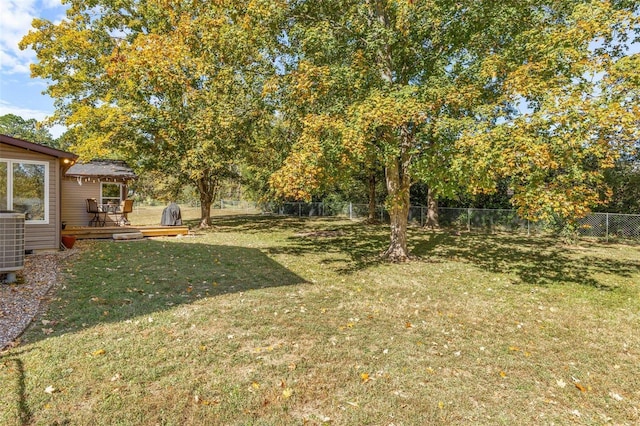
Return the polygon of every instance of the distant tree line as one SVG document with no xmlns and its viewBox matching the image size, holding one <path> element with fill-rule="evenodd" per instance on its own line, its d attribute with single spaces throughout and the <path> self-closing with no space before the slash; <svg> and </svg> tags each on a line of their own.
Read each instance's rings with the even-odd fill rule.
<svg viewBox="0 0 640 426">
<path fill-rule="evenodd" d="M 35 119 L 26 119 L 14 114 L 7 114 L 0 116 L 0 133 L 5 135 L 48 146 L 54 148 L 60 148 L 60 142 L 52 136 L 47 128 Z"/>
</svg>

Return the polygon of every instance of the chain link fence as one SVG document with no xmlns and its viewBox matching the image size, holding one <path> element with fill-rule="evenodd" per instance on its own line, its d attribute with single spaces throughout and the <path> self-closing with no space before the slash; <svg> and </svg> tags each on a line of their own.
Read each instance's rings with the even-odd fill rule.
<svg viewBox="0 0 640 426">
<path fill-rule="evenodd" d="M 438 208 L 439 225 L 443 227 L 470 231 L 493 232 L 544 233 L 557 232 L 562 225 L 557 223 L 543 222 L 534 222 L 520 218 L 515 210 L 507 209 L 445 208 Z M 333 202 L 329 203 L 317 202 L 312 203 L 294 202 L 284 202 L 282 203 L 269 203 L 252 206 L 260 209 L 266 213 L 289 216 L 306 217 L 341 217 L 353 220 L 360 220 L 367 219 L 369 215 L 368 205 L 345 202 Z M 573 232 L 579 236 L 612 239 L 640 239 L 640 215 L 633 215 L 609 213 L 592 213 L 585 217 L 579 219 Z M 424 226 L 426 220 L 427 208 L 423 206 L 410 206 L 408 217 L 410 226 Z M 389 215 L 383 206 L 377 206 L 375 219 L 385 223 L 389 223 Z M 233 204 L 224 200 L 222 209 Z"/>
<path fill-rule="evenodd" d="M 640 239 L 640 215 L 632 215 L 609 213 L 592 213 L 578 221 L 578 233 L 583 236 L 602 237 L 608 238 L 631 239 Z"/>
</svg>

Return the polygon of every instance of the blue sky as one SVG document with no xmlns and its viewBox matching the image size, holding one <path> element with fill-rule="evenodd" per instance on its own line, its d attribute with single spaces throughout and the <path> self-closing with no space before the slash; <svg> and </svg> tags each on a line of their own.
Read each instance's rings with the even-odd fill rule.
<svg viewBox="0 0 640 426">
<path fill-rule="evenodd" d="M 29 64 L 35 61 L 35 54 L 32 50 L 21 51 L 18 46 L 19 41 L 31 28 L 33 18 L 45 18 L 57 23 L 63 18 L 66 7 L 62 5 L 60 0 L 0 0 L 1 5 L 0 12 L 0 115 L 12 113 L 27 119 L 34 118 L 38 120 L 42 120 L 53 113 L 53 100 L 42 93 L 46 88 L 46 81 L 39 79 L 30 78 Z M 64 130 L 60 127 L 52 129 L 51 133 L 57 137 Z"/>
</svg>

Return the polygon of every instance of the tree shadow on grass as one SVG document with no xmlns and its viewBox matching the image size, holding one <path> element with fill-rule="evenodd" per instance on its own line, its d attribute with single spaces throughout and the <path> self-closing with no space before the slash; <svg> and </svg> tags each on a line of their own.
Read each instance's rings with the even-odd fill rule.
<svg viewBox="0 0 640 426">
<path fill-rule="evenodd" d="M 34 349 L 30 349 L 3 353 L 0 351 L 0 360 L 5 368 L 3 373 L 6 386 L 3 390 L 3 396 L 8 399 L 5 402 L 5 408 L 13 407 L 12 415 L 24 425 L 31 424 L 33 414 L 27 403 L 27 397 L 25 380 L 26 376 L 25 371 L 24 364 L 20 356 L 26 352 L 30 352 Z"/>
<path fill-rule="evenodd" d="M 209 297 L 268 288 L 304 284 L 305 280 L 273 260 L 258 249 L 252 248 L 145 239 L 137 241 L 121 242 L 99 242 L 79 241 L 81 253 L 67 269 L 63 288 L 58 289 L 51 303 L 45 325 L 37 324 L 38 329 L 52 328 L 50 332 L 29 334 L 29 341 L 70 332 L 94 325 L 122 321 L 154 313 Z"/>
<path fill-rule="evenodd" d="M 278 231 L 295 231 L 302 230 L 308 227 L 310 222 L 313 223 L 317 218 L 323 222 L 340 222 L 344 223 L 344 219 L 324 217 L 321 218 L 315 217 L 311 219 L 303 217 L 297 217 L 273 215 L 238 215 L 236 216 L 213 217 L 212 223 L 213 229 L 217 232 L 237 232 L 239 228 L 245 233 L 256 233 Z"/>
<path fill-rule="evenodd" d="M 598 275 L 629 277 L 640 274 L 640 263 L 624 261 L 590 254 L 582 249 L 563 246 L 556 239 L 537 236 L 533 237 L 504 234 L 467 234 L 455 235 L 445 231 L 427 232 L 420 228 L 410 228 L 408 238 L 411 254 L 421 261 L 434 262 L 448 260 L 470 263 L 490 272 L 510 274 L 516 277 L 517 282 L 534 285 L 546 285 L 556 283 L 573 283 L 603 289 L 612 289 L 612 285 L 599 279 Z M 352 273 L 383 262 L 379 255 L 389 244 L 389 231 L 386 225 L 368 225 L 357 222 L 347 222 L 343 219 L 322 218 L 318 220 L 265 216 L 224 218 L 216 222 L 216 229 L 222 232 L 253 232 L 257 233 L 286 230 L 294 235 L 287 238 L 287 243 L 266 249 L 269 254 L 282 254 L 302 256 L 308 253 L 328 255 L 321 262 L 339 273 Z"/>
<path fill-rule="evenodd" d="M 278 232 L 285 232 L 292 235 L 286 238 L 286 244 L 269 247 L 266 251 L 271 255 L 282 254 L 286 255 L 301 256 L 309 253 L 326 254 L 326 258 L 320 261 L 324 265 L 335 265 L 337 273 L 351 273 L 381 262 L 380 253 L 389 246 L 388 226 L 382 225 L 369 225 L 358 222 L 351 222 L 344 218 L 336 217 L 326 217 L 300 218 L 296 217 L 260 215 L 248 216 L 244 215 L 233 217 L 216 217 L 213 226 L 214 232 L 240 232 L 244 234 L 254 234 Z"/>
<path fill-rule="evenodd" d="M 388 245 L 388 236 L 383 227 L 357 223 L 347 224 L 343 222 L 337 226 L 320 226 L 308 227 L 300 230 L 295 234 L 287 239 L 287 246 L 273 247 L 269 249 L 269 254 L 284 254 L 301 256 L 307 253 L 319 253 L 327 255 L 325 259 L 321 260 L 321 264 L 329 266 L 335 264 L 335 270 L 339 273 L 352 273 L 383 262 L 380 255 Z"/>
<path fill-rule="evenodd" d="M 619 261 L 619 260 L 591 255 L 578 248 L 563 247 L 558 241 L 548 238 L 493 234 L 489 235 L 477 234 L 464 234 L 457 236 L 444 233 L 432 233 L 430 237 L 419 242 L 414 249 L 415 254 L 423 256 L 435 256 L 439 258 L 468 262 L 491 272 L 516 275 L 518 281 L 525 284 L 544 285 L 559 283 L 572 283 L 589 286 L 605 290 L 614 289 L 611 285 L 598 280 L 595 275 L 602 274 L 630 277 L 640 274 L 640 262 Z"/>
<path fill-rule="evenodd" d="M 211 226 L 210 230 L 217 232 L 237 232 L 239 228 L 246 233 L 259 233 L 267 231 L 301 229 L 303 229 L 309 218 L 262 214 L 237 214 L 239 215 L 211 216 Z M 199 229 L 200 219 L 196 220 L 186 220 L 182 223 L 197 232 L 201 229 Z M 344 219 L 328 218 L 322 218 L 322 220 L 340 220 L 344 221 Z M 208 230 L 200 230 L 204 233 Z"/>
</svg>

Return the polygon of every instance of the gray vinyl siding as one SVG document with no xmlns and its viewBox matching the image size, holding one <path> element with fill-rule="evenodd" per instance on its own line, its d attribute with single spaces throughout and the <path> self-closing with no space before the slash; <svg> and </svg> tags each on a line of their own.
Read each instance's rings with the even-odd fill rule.
<svg viewBox="0 0 640 426">
<path fill-rule="evenodd" d="M 87 226 L 93 215 L 86 212 L 86 198 L 93 198 L 100 199 L 100 184 L 98 181 L 94 182 L 84 180 L 80 186 L 76 178 L 65 177 L 62 181 L 62 191 L 64 195 L 64 203 L 62 207 L 62 219 L 66 224 L 67 227 L 76 227 Z"/>
<path fill-rule="evenodd" d="M 77 178 L 65 176 L 62 180 L 62 192 L 64 195 L 64 202 L 62 206 L 62 219 L 66 224 L 67 227 L 77 227 L 88 226 L 93 214 L 86 213 L 86 198 L 94 198 L 100 201 L 101 187 L 101 181 L 97 178 L 86 178 L 82 179 L 82 184 L 80 185 Z M 115 226 L 114 215 L 107 215 L 106 222 L 106 226 Z M 126 186 L 123 185 L 123 191 L 126 195 Z M 107 181 L 110 183 L 119 183 L 112 181 Z"/>
</svg>

